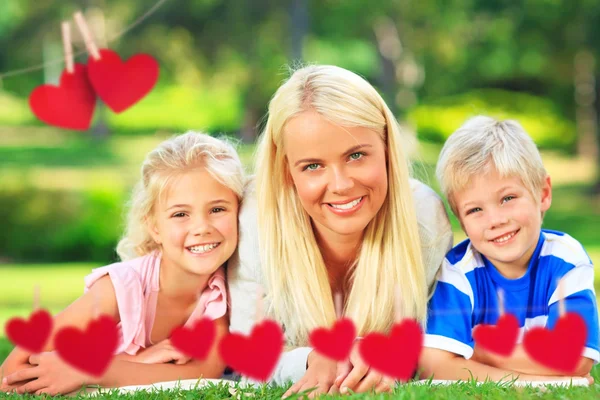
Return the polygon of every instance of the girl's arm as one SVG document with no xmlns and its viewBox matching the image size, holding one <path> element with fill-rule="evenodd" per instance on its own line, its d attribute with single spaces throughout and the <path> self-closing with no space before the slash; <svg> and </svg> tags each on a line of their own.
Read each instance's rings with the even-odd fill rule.
<svg viewBox="0 0 600 400">
<path fill-rule="evenodd" d="M 481 363 L 489 365 L 498 368 L 527 374 L 551 376 L 559 376 L 563 375 L 562 373 L 544 366 L 538 363 L 529 356 L 522 345 L 518 343 L 510 357 L 503 357 L 484 350 L 476 346 L 472 359 Z M 579 376 L 584 376 L 590 373 L 594 361 L 586 357 L 582 356 L 575 372 L 574 375 Z"/>
<path fill-rule="evenodd" d="M 132 385 L 143 385 L 152 383 L 187 379 L 204 378 L 221 378 L 226 366 L 225 363 L 221 358 L 218 351 L 218 344 L 223 337 L 228 331 L 228 318 L 225 316 L 215 320 L 216 330 L 217 332 L 214 344 L 207 358 L 203 361 L 193 360 L 183 365 L 167 364 L 146 364 L 134 362 L 116 358 L 111 364 L 103 378 L 85 383 L 89 384 L 97 384 L 104 387 L 116 387 Z"/>
<path fill-rule="evenodd" d="M 218 346 L 215 344 L 205 361 L 193 361 L 183 365 L 167 364 L 146 364 L 128 361 L 117 357 L 113 359 L 105 375 L 100 378 L 96 378 L 80 372 L 69 366 L 57 356 L 56 352 L 47 352 L 31 357 L 31 361 L 34 366 L 16 372 L 8 377 L 9 384 L 17 384 L 16 391 L 21 394 L 26 393 L 32 393 L 39 395 L 44 393 L 52 395 L 70 393 L 86 385 L 100 385 L 106 387 L 114 387 L 145 384 L 183 379 L 200 378 L 216 378 L 221 376 L 225 368 L 225 364 L 218 355 Z M 217 330 L 216 342 L 220 340 L 227 331 L 227 316 L 215 321 Z"/>
<path fill-rule="evenodd" d="M 65 309 L 59 313 L 54 318 L 52 332 L 44 351 L 50 351 L 54 350 L 54 345 L 53 341 L 56 334 L 60 329 L 69 326 L 73 326 L 83 330 L 96 313 L 101 314 L 107 314 L 113 317 L 118 324 L 120 320 L 114 288 L 110 277 L 107 275 L 95 282 L 88 292 L 81 296 Z M 0 367 L 0 369 L 5 377 L 17 371 L 31 367 L 28 361 L 31 353 L 17 346 L 9 355 Z M 11 388 L 4 384 L 0 383 L 0 390 L 10 390 Z"/>
<path fill-rule="evenodd" d="M 474 379 L 478 381 L 483 381 L 487 380 L 496 381 L 510 381 L 516 379 L 522 381 L 534 381 L 557 380 L 556 376 L 546 376 L 535 374 L 526 374 L 506 369 L 503 369 L 483 364 L 472 359 L 466 359 L 459 355 L 443 350 L 432 348 L 423 348 L 419 363 L 422 370 L 421 378 L 429 378 L 447 380 L 459 380 L 468 381 Z M 570 380 L 575 378 L 562 376 L 558 379 Z"/>
</svg>

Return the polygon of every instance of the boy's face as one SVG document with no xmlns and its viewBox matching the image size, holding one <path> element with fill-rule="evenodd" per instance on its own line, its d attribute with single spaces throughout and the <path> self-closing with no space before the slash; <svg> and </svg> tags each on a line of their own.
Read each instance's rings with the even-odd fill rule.
<svg viewBox="0 0 600 400">
<path fill-rule="evenodd" d="M 549 209 L 551 202 L 551 177 L 547 177 L 541 192 L 535 196 L 528 191 L 519 177 L 501 178 L 494 167 L 489 173 L 473 177 L 467 187 L 453 195 L 460 222 L 475 249 L 485 256 L 507 278 L 517 278 L 523 275 L 539 239 L 543 212 Z"/>
</svg>

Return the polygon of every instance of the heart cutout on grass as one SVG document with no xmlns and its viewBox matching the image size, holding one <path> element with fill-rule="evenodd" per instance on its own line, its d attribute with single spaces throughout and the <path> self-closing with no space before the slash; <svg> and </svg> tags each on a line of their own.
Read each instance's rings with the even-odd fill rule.
<svg viewBox="0 0 600 400">
<path fill-rule="evenodd" d="M 389 336 L 379 333 L 372 333 L 364 337 L 359 346 L 359 352 L 364 361 L 374 369 L 386 376 L 392 377 L 398 380 L 405 382 L 411 379 L 417 368 L 418 361 L 423 345 L 423 333 L 420 325 L 414 319 L 406 319 L 393 325 Z"/>
<path fill-rule="evenodd" d="M 32 353 L 38 353 L 42 352 L 51 334 L 53 322 L 51 314 L 47 311 L 41 309 L 36 311 L 32 312 L 28 320 L 16 317 L 9 320 L 5 327 L 5 332 L 8 339 L 16 346 L 18 346 Z"/>
<path fill-rule="evenodd" d="M 113 358 L 118 345 L 118 333 L 117 326 L 113 318 L 107 315 L 103 315 L 98 318 L 89 322 L 88 326 L 85 330 L 81 330 L 75 327 L 66 327 L 57 332 L 54 341 L 55 347 L 58 354 L 64 361 L 73 367 L 85 373 L 98 377 L 102 376 L 105 372 Z"/>
<path fill-rule="evenodd" d="M 309 340 L 310 344 L 316 351 L 329 358 L 338 361 L 343 361 L 347 359 L 352 348 L 353 343 L 356 337 L 356 329 L 352 320 L 347 318 L 343 318 L 336 321 L 331 329 L 323 328 L 316 328 L 310 333 Z"/>
<path fill-rule="evenodd" d="M 186 355 L 199 360 L 204 360 L 208 355 L 215 339 L 216 335 L 216 329 L 214 321 L 208 318 L 202 318 L 194 323 L 192 328 L 181 327 L 174 329 L 171 335 L 170 340 L 174 347 Z"/>
<path fill-rule="evenodd" d="M 552 330 L 542 327 L 535 327 L 525 333 L 523 341 L 523 345 L 526 352 L 536 361 L 545 366 L 567 374 L 573 374 L 582 356 L 587 338 L 587 328 L 585 322 L 581 316 L 575 313 L 566 313 L 558 319 Z"/>
<path fill-rule="evenodd" d="M 507 357 L 511 355 L 515 347 L 519 333 L 519 323 L 517 319 L 513 314 L 505 313 L 498 320 L 496 325 L 480 324 L 474 329 L 473 336 L 475 342 L 485 350 Z"/>
<path fill-rule="evenodd" d="M 159 64 L 153 57 L 147 54 L 138 54 L 131 57 L 124 63 L 119 54 L 109 49 L 100 49 L 100 59 L 96 60 L 91 57 L 88 61 L 88 75 L 90 82 L 96 93 L 107 105 L 110 109 L 117 113 L 124 111 L 138 102 L 150 92 L 157 82 L 159 74 Z"/>
<path fill-rule="evenodd" d="M 87 66 L 75 62 L 73 74 L 66 71 L 61 74 L 59 86 L 46 84 L 39 86 L 32 91 L 29 98 L 29 104 L 32 111 L 38 119 L 50 125 L 62 128 L 76 130 L 85 130 L 89 129 L 93 115 L 96 102 L 96 95 L 88 79 Z"/>
<path fill-rule="evenodd" d="M 269 320 L 264 320 L 263 322 L 255 325 L 252 330 L 249 337 L 238 333 L 229 333 L 222 339 L 219 345 L 219 350 L 221 357 L 227 364 L 230 367 L 239 373 L 249 378 L 264 382 L 268 380 L 272 373 L 279 359 L 284 347 L 284 338 L 282 329 L 276 322 Z"/>
</svg>

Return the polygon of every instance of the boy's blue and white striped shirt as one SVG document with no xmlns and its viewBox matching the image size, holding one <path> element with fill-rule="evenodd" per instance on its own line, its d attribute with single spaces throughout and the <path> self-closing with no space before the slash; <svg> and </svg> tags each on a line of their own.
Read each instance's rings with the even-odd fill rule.
<svg viewBox="0 0 600 400">
<path fill-rule="evenodd" d="M 442 266 L 436 289 L 429 303 L 427 325 L 424 347 L 438 348 L 470 358 L 473 353 L 474 344 L 472 329 L 479 324 L 495 324 L 499 316 L 498 289 L 504 290 L 504 310 L 515 315 L 521 327 L 518 342 L 522 341 L 524 332 L 538 326 L 553 328 L 559 316 L 557 282 L 564 277 L 564 291 L 566 312 L 575 312 L 582 316 L 587 326 L 587 339 L 583 355 L 597 363 L 600 359 L 598 314 L 594 286 L 594 270 L 591 260 L 580 243 L 569 235 L 557 231 L 543 230 L 524 277 L 516 279 L 507 279 L 482 255 L 475 250 L 468 239 L 457 245 L 447 254 Z M 558 349 L 549 349 L 549 351 L 561 351 Z"/>
</svg>

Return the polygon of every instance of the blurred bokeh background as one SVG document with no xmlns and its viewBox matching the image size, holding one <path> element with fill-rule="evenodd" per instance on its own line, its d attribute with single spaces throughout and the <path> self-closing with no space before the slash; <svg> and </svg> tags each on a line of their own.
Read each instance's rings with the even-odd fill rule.
<svg viewBox="0 0 600 400">
<path fill-rule="evenodd" d="M 598 126 L 600 110 L 600 9 L 597 0 L 446 0 L 63 0 L 0 0 L 0 264 L 0 327 L 10 317 L 31 312 L 34 284 L 41 286 L 41 305 L 55 313 L 83 292 L 83 278 L 92 268 L 117 261 L 114 249 L 121 232 L 124 206 L 145 153 L 167 136 L 192 129 L 239 138 L 239 152 L 251 172 L 254 146 L 271 95 L 288 75 L 289 67 L 302 63 L 334 64 L 359 73 L 379 89 L 408 134 L 417 137 L 416 175 L 437 190 L 433 169 L 443 141 L 468 117 L 480 114 L 519 120 L 538 144 L 554 184 L 554 202 L 544 221 L 545 227 L 568 232 L 585 245 L 596 265 L 600 265 L 600 135 Z M 99 102 L 90 131 L 76 132 L 53 128 L 38 122 L 29 109 L 28 96 L 37 85 L 57 82 L 63 68 L 60 23 L 82 9 L 99 46 L 115 49 L 124 59 L 141 52 L 152 54 L 160 63 L 160 79 L 154 90 L 138 104 L 117 116 Z M 72 31 L 76 54 L 85 49 L 73 22 Z M 457 242 L 464 237 L 453 216 Z M 80 54 L 75 61 L 85 62 L 87 54 Z"/>
</svg>

